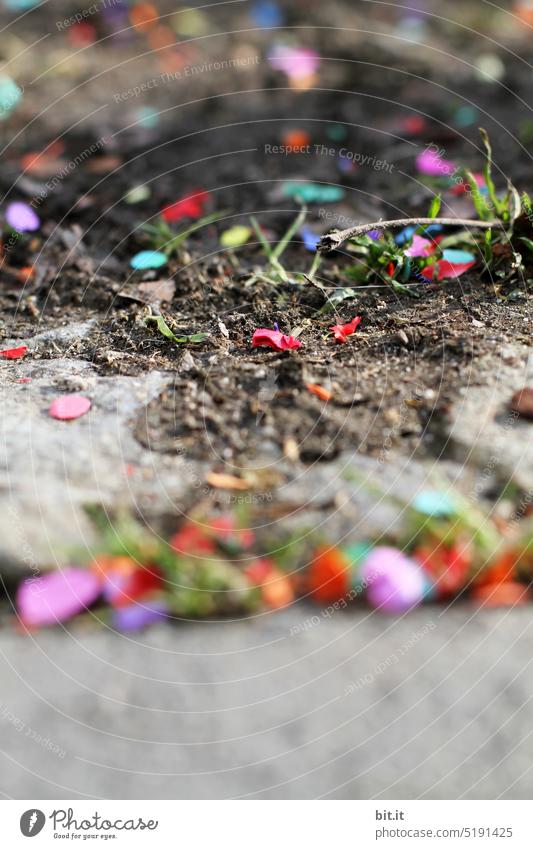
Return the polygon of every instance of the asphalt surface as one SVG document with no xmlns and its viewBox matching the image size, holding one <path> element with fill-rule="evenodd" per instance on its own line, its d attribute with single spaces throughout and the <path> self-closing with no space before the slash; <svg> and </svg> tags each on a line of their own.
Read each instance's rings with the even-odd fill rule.
<svg viewBox="0 0 533 849">
<path fill-rule="evenodd" d="M 320 610 L 299 604 L 285 611 L 239 622 L 180 623 L 154 628 L 134 640 L 82 621 L 68 631 L 54 630 L 26 637 L 5 629 L 0 636 L 0 725 L 2 760 L 0 793 L 13 798 L 363 798 L 530 798 L 533 766 L 531 644 L 533 625 L 530 608 L 480 612 L 471 605 L 422 608 L 400 619 L 387 618 L 362 608 L 324 616 Z"/>
</svg>

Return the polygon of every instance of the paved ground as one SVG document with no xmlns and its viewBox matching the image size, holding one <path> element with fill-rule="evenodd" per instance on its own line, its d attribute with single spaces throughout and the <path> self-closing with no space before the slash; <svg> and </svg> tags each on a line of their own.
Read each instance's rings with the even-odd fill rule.
<svg viewBox="0 0 533 849">
<path fill-rule="evenodd" d="M 198 623 L 157 628 L 135 641 L 78 624 L 71 632 L 41 632 L 32 641 L 4 630 L 0 638 L 2 688 L 0 714 L 2 762 L 0 792 L 15 798 L 99 797 L 122 798 L 238 798 L 364 798 L 531 797 L 533 739 L 531 653 L 532 622 L 530 609 L 478 613 L 468 605 L 446 611 L 430 606 L 398 621 L 360 610 L 325 618 L 293 634 L 317 610 L 299 605 L 288 611 L 241 623 Z"/>
</svg>

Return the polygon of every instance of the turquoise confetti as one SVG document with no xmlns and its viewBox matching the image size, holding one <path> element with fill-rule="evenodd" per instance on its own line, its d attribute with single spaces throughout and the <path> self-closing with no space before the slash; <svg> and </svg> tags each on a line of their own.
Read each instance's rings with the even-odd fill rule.
<svg viewBox="0 0 533 849">
<path fill-rule="evenodd" d="M 362 573 L 362 566 L 373 548 L 372 544 L 365 542 L 357 542 L 341 547 L 342 553 L 349 559 L 351 568 L 351 578 L 352 588 L 360 592 L 364 589 L 363 585 L 364 581 Z"/>
<path fill-rule="evenodd" d="M 295 198 L 299 198 L 306 203 L 321 202 L 326 203 L 340 201 L 344 196 L 344 190 L 340 187 L 309 183 L 288 182 L 284 184 L 283 192 L 286 197 Z"/>
<path fill-rule="evenodd" d="M 346 138 L 347 134 L 347 127 L 342 124 L 334 124 L 327 127 L 326 134 L 328 138 L 334 141 L 342 141 Z"/>
<path fill-rule="evenodd" d="M 458 249 L 445 249 L 443 252 L 443 259 L 453 264 L 461 264 L 473 262 L 475 261 L 475 256 L 470 252 Z"/>
<path fill-rule="evenodd" d="M 426 490 L 418 493 L 413 502 L 413 507 L 419 512 L 429 516 L 441 518 L 453 516 L 456 512 L 454 502 L 446 493 L 430 490 Z"/>
<path fill-rule="evenodd" d="M 167 263 L 167 258 L 165 254 L 159 251 L 151 250 L 145 250 L 147 251 L 142 251 L 133 256 L 129 263 L 131 267 L 137 270 L 143 270 L 159 268 Z"/>
<path fill-rule="evenodd" d="M 0 120 L 7 118 L 22 97 L 23 92 L 15 82 L 9 76 L 0 76 Z"/>
</svg>

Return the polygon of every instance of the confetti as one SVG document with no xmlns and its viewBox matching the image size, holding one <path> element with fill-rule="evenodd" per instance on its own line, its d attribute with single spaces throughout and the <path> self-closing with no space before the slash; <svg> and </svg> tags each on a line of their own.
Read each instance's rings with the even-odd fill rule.
<svg viewBox="0 0 533 849">
<path fill-rule="evenodd" d="M 177 533 L 172 536 L 170 540 L 170 545 L 173 550 L 180 555 L 201 554 L 213 554 L 216 550 L 216 544 L 212 536 L 198 525 L 192 522 L 186 522 Z"/>
<path fill-rule="evenodd" d="M 428 256 L 434 252 L 434 243 L 415 233 L 412 238 L 412 244 L 405 252 L 405 256 L 415 257 Z"/>
<path fill-rule="evenodd" d="M 287 197 L 296 199 L 298 198 L 305 202 L 311 203 L 314 202 L 321 202 L 326 203 L 340 201 L 345 195 L 344 189 L 338 186 L 332 186 L 319 184 L 300 182 L 286 182 L 283 187 L 283 194 Z"/>
<path fill-rule="evenodd" d="M 235 225 L 222 233 L 220 237 L 220 242 L 221 246 L 230 249 L 241 247 L 248 241 L 253 232 L 251 228 L 243 225 Z"/>
<path fill-rule="evenodd" d="M 65 621 L 85 610 L 96 601 L 101 591 L 100 581 L 93 573 L 87 570 L 74 567 L 71 567 L 26 580 L 19 587 L 16 598 L 17 608 L 21 621 L 30 628 L 50 625 Z"/>
<path fill-rule="evenodd" d="M 450 546 L 431 540 L 428 545 L 417 548 L 413 554 L 414 560 L 421 565 L 424 571 L 435 587 L 438 597 L 448 597 L 458 592 L 467 583 L 471 565 L 471 554 L 469 546 L 459 544 Z"/>
<path fill-rule="evenodd" d="M 114 628 L 123 632 L 135 632 L 156 623 L 164 620 L 169 617 L 169 607 L 166 601 L 162 600 L 145 600 L 142 602 L 136 603 L 113 611 L 111 622 Z"/>
<path fill-rule="evenodd" d="M 22 98 L 23 92 L 15 82 L 9 77 L 5 75 L 0 75 L 0 120 L 6 119 Z"/>
<path fill-rule="evenodd" d="M 347 337 L 353 334 L 362 321 L 361 317 L 357 316 L 349 323 L 342 325 L 335 325 L 330 328 L 334 336 L 335 340 L 339 343 L 344 343 L 347 341 Z"/>
<path fill-rule="evenodd" d="M 306 387 L 309 392 L 315 395 L 322 400 L 327 402 L 333 397 L 332 392 L 317 384 L 311 383 L 307 383 Z"/>
<path fill-rule="evenodd" d="M 88 398 L 78 395 L 65 395 L 59 397 L 52 402 L 49 409 L 49 415 L 53 418 L 60 420 L 71 420 L 76 419 L 86 414 L 91 409 L 91 402 Z"/>
<path fill-rule="evenodd" d="M 416 169 L 421 173 L 428 176 L 449 176 L 455 172 L 456 168 L 453 162 L 443 159 L 438 151 L 432 148 L 428 148 L 416 157 Z"/>
<path fill-rule="evenodd" d="M 413 502 L 413 506 L 417 511 L 429 516 L 440 517 L 452 517 L 455 513 L 455 506 L 451 497 L 445 493 L 433 490 L 426 490 L 417 494 Z"/>
<path fill-rule="evenodd" d="M 21 233 L 26 232 L 30 232 L 38 230 L 40 226 L 40 220 L 32 207 L 25 203 L 21 202 L 12 202 L 6 207 L 5 217 L 8 224 L 15 230 Z"/>
<path fill-rule="evenodd" d="M 107 558 L 103 557 L 96 560 L 92 566 L 92 570 L 101 575 L 103 598 L 115 607 L 123 607 L 162 588 L 162 578 L 152 567 L 142 567 L 129 557 L 125 556 Z"/>
<path fill-rule="evenodd" d="M 284 146 L 291 152 L 299 151 L 303 148 L 306 148 L 310 144 L 311 138 L 308 132 L 302 129 L 295 129 L 287 132 L 283 137 L 282 141 Z"/>
<path fill-rule="evenodd" d="M 315 252 L 321 237 L 317 234 L 310 228 L 305 226 L 300 229 L 300 235 L 304 244 L 305 248 L 310 251 Z"/>
<path fill-rule="evenodd" d="M 437 271 L 436 278 L 439 282 L 445 279 L 455 279 L 459 277 L 475 265 L 475 260 L 465 263 L 453 263 L 443 259 L 436 263 L 427 267 L 421 271 L 421 276 L 430 281 L 434 280 L 435 270 Z"/>
<path fill-rule="evenodd" d="M 289 578 L 280 569 L 272 569 L 261 586 L 261 594 L 263 602 L 267 608 L 274 610 L 280 609 L 287 606 L 293 602 L 295 597 L 295 593 Z"/>
<path fill-rule="evenodd" d="M 131 204 L 135 204 L 143 201 L 148 199 L 151 195 L 151 190 L 149 186 L 141 184 L 130 189 L 126 194 L 124 198 L 127 203 Z"/>
<path fill-rule="evenodd" d="M 301 347 L 301 341 L 289 335 L 285 335 L 279 331 L 266 329 L 262 328 L 255 331 L 252 338 L 252 347 L 268 346 L 278 351 L 293 350 Z"/>
<path fill-rule="evenodd" d="M 229 474 L 211 472 L 206 476 L 206 480 L 209 485 L 214 488 L 231 490 L 244 491 L 250 489 L 250 485 L 242 479 Z"/>
<path fill-rule="evenodd" d="M 251 5 L 250 13 L 253 22 L 257 27 L 266 28 L 274 28 L 283 26 L 285 18 L 284 14 L 277 2 L 273 0 L 258 0 Z"/>
<path fill-rule="evenodd" d="M 423 601 L 426 587 L 423 573 L 420 567 L 399 550 L 391 547 L 382 546 L 374 549 L 366 559 L 362 568 L 363 578 L 368 586 L 367 595 L 369 602 L 376 608 L 389 613 L 403 613 Z"/>
<path fill-rule="evenodd" d="M 285 45 L 276 45 L 268 56 L 268 60 L 271 66 L 275 69 L 284 72 L 292 84 L 302 82 L 307 84 L 312 79 L 320 64 L 320 59 L 318 54 L 312 49 L 300 47 L 293 47 Z"/>
<path fill-rule="evenodd" d="M 472 592 L 472 599 L 485 607 L 508 607 L 521 606 L 527 603 L 528 597 L 528 592 L 527 587 L 518 582 L 512 581 L 504 581 L 496 583 L 488 583 L 480 587 L 476 587 Z"/>
<path fill-rule="evenodd" d="M 350 564 L 343 552 L 339 548 L 323 545 L 316 550 L 309 569 L 308 580 L 310 595 L 316 602 L 324 604 L 334 603 L 344 596 L 349 590 L 351 581 Z"/>
<path fill-rule="evenodd" d="M 130 266 L 137 270 L 142 270 L 155 269 L 161 267 L 167 263 L 167 258 L 165 254 L 159 251 L 153 250 L 145 250 L 134 255 L 130 261 Z"/>
<path fill-rule="evenodd" d="M 11 360 L 15 360 L 24 357 L 28 350 L 27 346 L 24 345 L 19 347 L 10 349 L 6 349 L 0 352 L 0 356 L 6 359 Z"/>
<path fill-rule="evenodd" d="M 196 190 L 196 191 L 179 199 L 175 202 L 165 207 L 161 212 L 162 216 L 167 223 L 175 223 L 186 218 L 190 218 L 195 219 L 201 217 L 204 213 L 206 205 L 210 198 L 210 194 L 203 190 Z"/>
</svg>

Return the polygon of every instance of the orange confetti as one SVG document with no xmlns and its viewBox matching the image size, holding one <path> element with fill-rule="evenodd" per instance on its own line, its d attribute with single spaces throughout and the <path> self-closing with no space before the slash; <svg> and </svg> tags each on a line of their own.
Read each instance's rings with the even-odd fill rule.
<svg viewBox="0 0 533 849">
<path fill-rule="evenodd" d="M 287 132 L 283 137 L 283 144 L 293 152 L 298 152 L 294 149 L 299 149 L 307 147 L 310 143 L 311 139 L 310 135 L 307 131 L 300 129 L 296 129 Z"/>
<path fill-rule="evenodd" d="M 207 475 L 206 480 L 210 486 L 216 489 L 224 489 L 244 491 L 250 488 L 249 484 L 245 481 L 235 476 L 229 474 L 212 472 Z"/>
<path fill-rule="evenodd" d="M 27 266 L 18 270 L 16 276 L 18 281 L 22 283 L 26 283 L 34 276 L 35 272 L 35 268 L 32 266 Z"/>
<path fill-rule="evenodd" d="M 162 25 L 158 25 L 151 29 L 147 37 L 148 43 L 151 48 L 155 50 L 164 49 L 176 43 L 176 36 L 169 27 Z"/>
<path fill-rule="evenodd" d="M 141 32 L 149 29 L 155 25 L 159 19 L 159 15 L 155 6 L 147 2 L 138 3 L 132 7 L 129 14 L 132 25 Z"/>
<path fill-rule="evenodd" d="M 515 581 L 503 581 L 503 582 L 488 584 L 476 588 L 472 593 L 472 598 L 485 607 L 508 607 L 527 604 L 527 587 L 524 585 Z"/>
<path fill-rule="evenodd" d="M 309 590 L 312 597 L 316 602 L 328 604 L 338 601 L 348 592 L 350 583 L 350 569 L 349 562 L 338 548 L 332 548 L 324 545 L 317 549 L 309 570 Z"/>
<path fill-rule="evenodd" d="M 273 569 L 268 575 L 264 583 L 261 588 L 262 599 L 266 606 L 272 609 L 279 609 L 292 603 L 295 595 L 293 588 L 289 579 L 284 573 L 277 569 Z"/>
<path fill-rule="evenodd" d="M 317 384 L 309 383 L 306 386 L 307 390 L 322 400 L 328 402 L 332 397 L 332 392 Z"/>
</svg>

